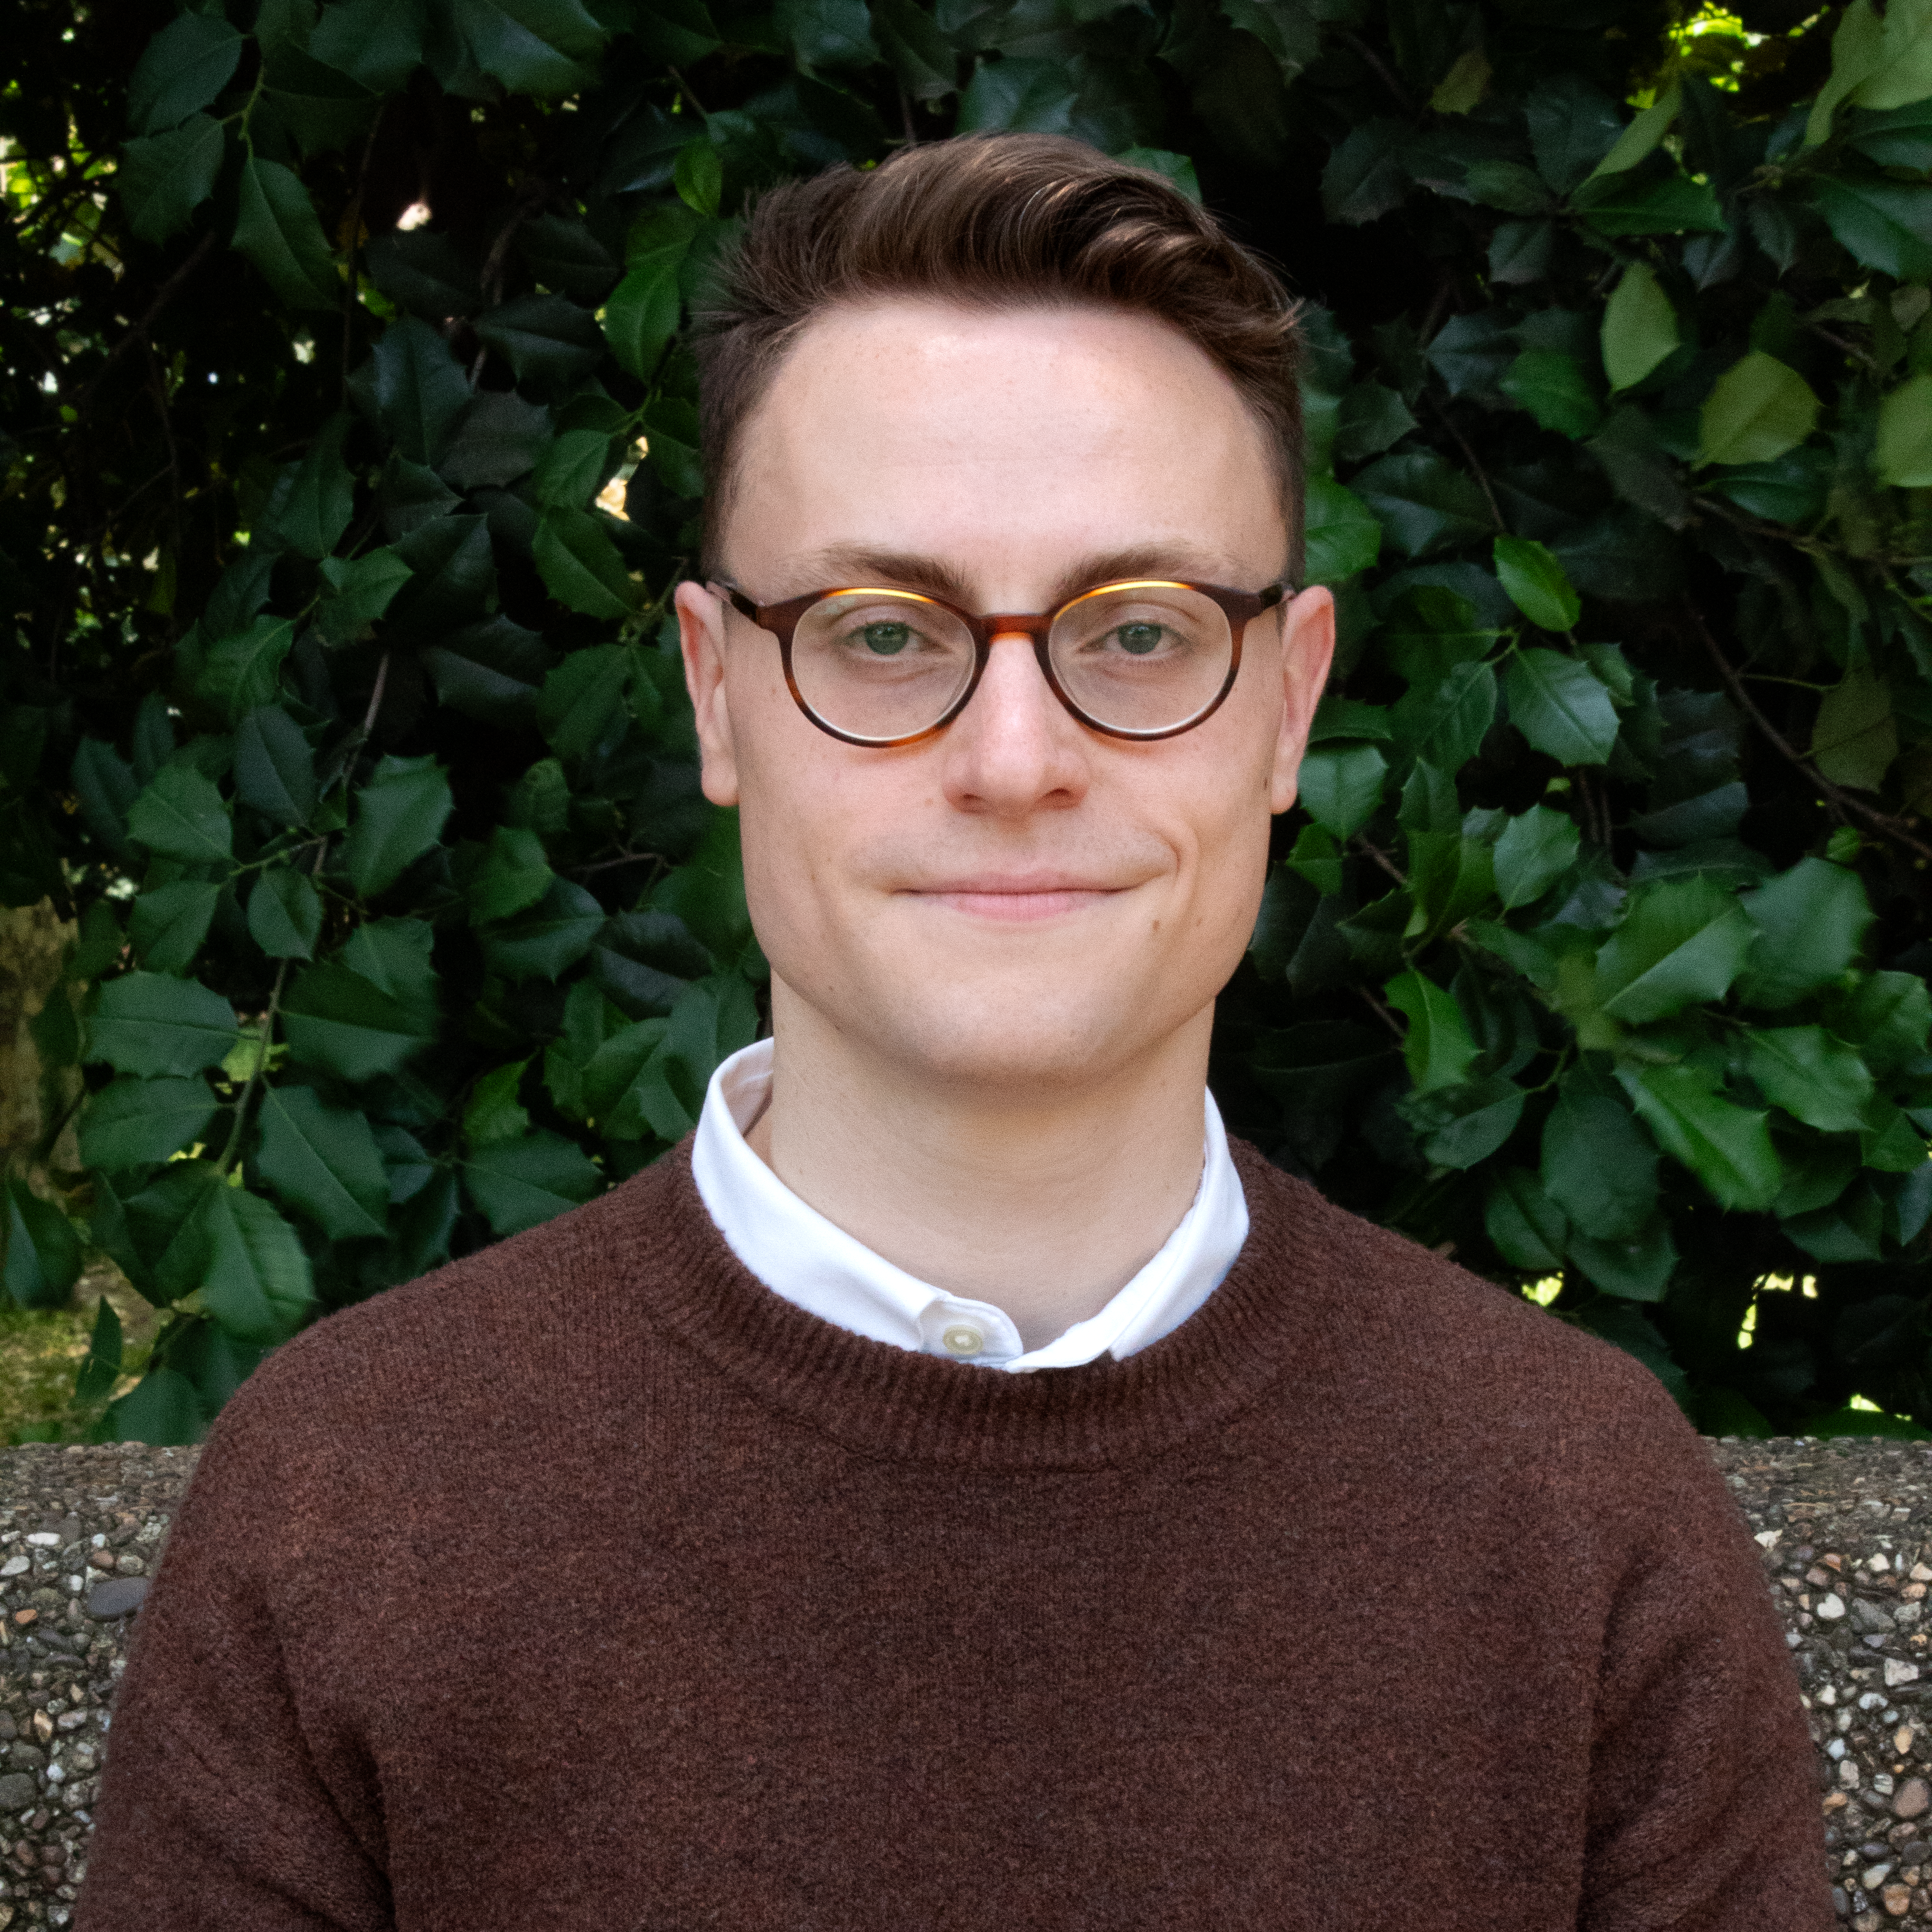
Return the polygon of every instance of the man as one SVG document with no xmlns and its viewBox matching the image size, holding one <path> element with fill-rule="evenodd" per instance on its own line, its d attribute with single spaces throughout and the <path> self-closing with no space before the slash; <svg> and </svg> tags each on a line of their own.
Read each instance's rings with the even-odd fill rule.
<svg viewBox="0 0 1932 1932">
<path fill-rule="evenodd" d="M 710 797 L 740 806 L 752 919 L 772 966 L 773 1036 L 719 1070 L 694 1143 L 581 1211 L 320 1325 L 270 1360 L 220 1418 L 156 1580 L 117 1716 L 84 1928 L 1814 1928 L 1829 1924 L 1804 1728 L 1753 1552 L 1700 1447 L 1646 1370 L 1516 1299 L 1340 1211 L 1224 1136 L 1204 1083 L 1213 1006 L 1255 920 L 1272 815 L 1286 809 L 1331 645 L 1326 593 L 1300 590 L 1292 323 L 1268 274 L 1166 184 L 1059 140 L 1008 136 L 930 148 L 771 195 L 756 214 L 704 347 L 712 554 L 678 602 Z"/>
</svg>

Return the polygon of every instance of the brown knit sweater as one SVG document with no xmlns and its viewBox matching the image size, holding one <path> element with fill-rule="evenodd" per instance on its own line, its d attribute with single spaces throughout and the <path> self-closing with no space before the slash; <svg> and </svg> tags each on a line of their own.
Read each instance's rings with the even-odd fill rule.
<svg viewBox="0 0 1932 1932">
<path fill-rule="evenodd" d="M 1745 1531 L 1704 1451 L 1647 1370 L 1522 1301 L 1336 1209 L 1238 1145 L 1253 1229 L 1227 1281 L 1181 1329 L 1130 1360 L 1017 1377 L 899 1351 L 832 1328 L 769 1293 L 738 1264 L 703 1210 L 682 1150 L 585 1209 L 314 1328 L 271 1359 L 222 1414 L 158 1568 L 118 1705 L 80 1932 L 1109 1932 L 1123 1928 L 1820 1932 L 1830 1924 L 1815 1782 L 1794 1678 Z"/>
</svg>

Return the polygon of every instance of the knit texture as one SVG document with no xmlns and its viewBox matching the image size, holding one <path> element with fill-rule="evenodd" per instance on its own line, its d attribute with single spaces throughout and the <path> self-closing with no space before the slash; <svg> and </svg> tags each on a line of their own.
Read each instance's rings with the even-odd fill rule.
<svg viewBox="0 0 1932 1932">
<path fill-rule="evenodd" d="M 1821 1932 L 1832 1924 L 1812 1759 L 1792 1672 L 1744 1527 L 1702 1448 L 1646 1369 L 1523 1301 L 1337 1209 L 1236 1143 L 1253 1227 L 1226 1282 L 1181 1329 L 1129 1359 L 1017 1377 L 899 1351 L 824 1324 L 768 1292 L 736 1261 L 701 1208 L 682 1148 L 589 1207 L 316 1325 L 269 1359 L 224 1411 L 176 1521 L 133 1641 L 77 1923 L 81 1932 L 736 1932 L 1425 1928 L 1430 1932 Z"/>
</svg>

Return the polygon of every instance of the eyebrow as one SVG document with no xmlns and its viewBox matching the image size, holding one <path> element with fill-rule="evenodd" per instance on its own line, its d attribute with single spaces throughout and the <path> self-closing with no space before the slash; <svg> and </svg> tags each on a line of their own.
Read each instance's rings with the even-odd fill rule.
<svg viewBox="0 0 1932 1932">
<path fill-rule="evenodd" d="M 880 587 L 909 590 L 970 609 L 974 603 L 964 576 L 956 566 L 938 558 L 856 545 L 838 545 L 812 554 L 796 564 L 802 588 Z M 1101 584 L 1141 578 L 1218 582 L 1241 574 L 1227 559 L 1212 560 L 1172 545 L 1148 544 L 1088 555 L 1078 560 L 1058 579 L 1048 608 L 1054 608 L 1082 592 Z"/>
</svg>

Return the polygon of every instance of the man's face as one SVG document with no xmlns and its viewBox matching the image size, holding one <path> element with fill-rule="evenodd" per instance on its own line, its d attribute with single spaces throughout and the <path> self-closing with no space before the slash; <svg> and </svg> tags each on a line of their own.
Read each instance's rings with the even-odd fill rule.
<svg viewBox="0 0 1932 1932">
<path fill-rule="evenodd" d="M 794 996 L 856 1049 L 939 1084 L 1064 1090 L 1119 1075 L 1208 1016 L 1250 938 L 1264 880 L 1270 814 L 1286 809 L 1333 643 L 1330 599 L 1317 590 L 1252 621 L 1232 692 L 1204 723 L 1164 741 L 1123 742 L 1083 727 L 1054 698 L 1024 636 L 1000 637 L 967 709 L 934 739 L 898 748 L 854 747 L 817 728 L 789 695 L 775 638 L 690 583 L 677 598 L 709 799 L 740 806 L 749 910 L 776 977 L 780 1021 Z M 1080 308 L 986 313 L 935 302 L 894 300 L 829 313 L 804 332 L 745 428 L 721 556 L 724 574 L 760 604 L 851 584 L 927 591 L 978 612 L 1043 612 L 1097 581 L 1154 575 L 1256 590 L 1282 576 L 1286 538 L 1267 444 L 1226 376 L 1182 335 L 1151 317 Z"/>
</svg>

